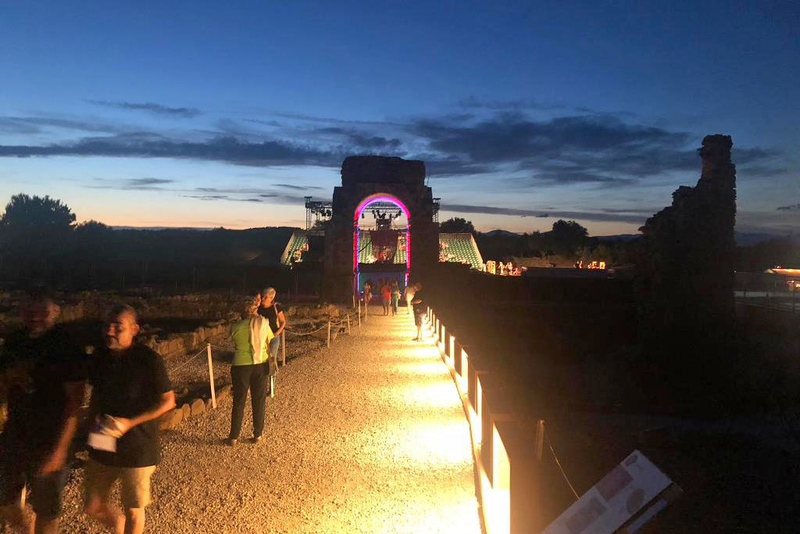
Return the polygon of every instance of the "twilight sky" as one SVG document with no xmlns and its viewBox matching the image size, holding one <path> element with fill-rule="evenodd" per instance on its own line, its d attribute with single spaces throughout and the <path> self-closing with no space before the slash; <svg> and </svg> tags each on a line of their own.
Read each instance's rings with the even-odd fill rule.
<svg viewBox="0 0 800 534">
<path fill-rule="evenodd" d="M 382 2 L 174 1 L 107 2 L 0 0 L 0 209 L 14 193 L 47 194 L 68 203 L 80 220 L 95 219 L 113 225 L 147 226 L 248 227 L 304 224 L 303 196 L 330 199 L 343 157 L 354 154 L 394 155 L 425 160 L 434 195 L 442 198 L 441 220 L 455 215 L 471 219 L 479 230 L 546 231 L 558 217 L 577 220 L 595 235 L 634 233 L 648 216 L 671 202 L 671 193 L 678 185 L 695 185 L 701 165 L 695 150 L 705 134 L 732 134 L 738 174 L 738 231 L 783 233 L 800 228 L 800 1 L 738 1 L 480 2 L 471 0 Z"/>
</svg>

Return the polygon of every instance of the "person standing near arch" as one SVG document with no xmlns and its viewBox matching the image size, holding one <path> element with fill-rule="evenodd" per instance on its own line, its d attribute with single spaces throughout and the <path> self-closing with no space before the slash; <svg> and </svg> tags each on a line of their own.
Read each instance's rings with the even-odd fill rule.
<svg viewBox="0 0 800 534">
<path fill-rule="evenodd" d="M 381 299 L 383 308 L 384 316 L 388 316 L 389 312 L 392 295 L 392 291 L 388 281 L 383 281 L 380 290 Z"/>
<path fill-rule="evenodd" d="M 368 316 L 369 307 L 372 297 L 372 283 L 368 278 L 364 286 L 364 296 L 365 312 L 365 316 Z"/>
</svg>

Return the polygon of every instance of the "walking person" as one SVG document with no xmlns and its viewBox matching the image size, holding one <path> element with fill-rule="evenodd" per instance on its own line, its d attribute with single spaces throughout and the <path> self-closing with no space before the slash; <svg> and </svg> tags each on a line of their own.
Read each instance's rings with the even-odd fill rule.
<svg viewBox="0 0 800 534">
<path fill-rule="evenodd" d="M 233 399 L 230 434 L 223 442 L 230 446 L 236 446 L 241 430 L 245 404 L 249 390 L 251 398 L 253 421 L 253 436 L 249 441 L 253 443 L 261 442 L 265 421 L 265 413 L 268 347 L 273 335 L 268 319 L 258 314 L 261 301 L 260 295 L 248 298 L 245 304 L 245 317 L 232 325 L 230 337 L 235 345 L 231 372 Z"/>
<path fill-rule="evenodd" d="M 261 294 L 261 303 L 257 313 L 268 320 L 270 328 L 274 336 L 270 341 L 268 347 L 268 353 L 269 357 L 268 366 L 268 376 L 273 376 L 277 370 L 277 357 L 280 346 L 280 337 L 287 325 L 286 317 L 282 305 L 276 301 L 276 289 L 269 287 L 263 290 Z M 268 390 L 267 394 L 271 393 Z"/>
<path fill-rule="evenodd" d="M 364 296 L 365 312 L 365 316 L 369 315 L 368 313 L 369 307 L 372 297 L 372 285 L 369 279 L 365 282 L 364 289 Z"/>
<path fill-rule="evenodd" d="M 412 303 L 414 312 L 415 324 L 417 331 L 417 336 L 413 341 L 424 341 L 422 328 L 423 324 L 423 319 L 426 313 L 426 308 L 425 297 L 422 288 L 422 283 L 418 282 L 413 285 L 415 290 Z"/>
<path fill-rule="evenodd" d="M 395 316 L 398 314 L 398 309 L 400 296 L 400 292 L 398 282 L 394 280 L 391 285 L 391 305 L 392 315 Z"/>
<path fill-rule="evenodd" d="M 77 427 L 77 413 L 83 401 L 85 386 L 85 355 L 61 327 L 55 324 L 60 312 L 58 305 L 47 295 L 35 294 L 29 296 L 20 307 L 24 328 L 9 335 L 0 354 L 0 372 L 5 374 L 7 397 L 8 417 L 2 437 L 2 450 L 0 464 L 0 515 L 17 532 L 47 534 L 58 532 L 63 490 L 67 480 L 69 449 Z M 28 500 L 35 515 L 33 522 L 24 506 L 23 493 L 26 487 L 30 492 Z"/>
<path fill-rule="evenodd" d="M 92 355 L 87 367 L 89 383 L 92 387 L 89 415 L 96 425 L 89 435 L 89 459 L 84 470 L 85 498 L 85 512 L 116 534 L 142 534 L 145 524 L 145 508 L 151 501 L 150 480 L 161 459 L 158 418 L 175 407 L 175 396 L 162 358 L 159 354 L 134 340 L 139 331 L 137 313 L 131 306 L 117 305 L 109 313 L 105 330 L 105 346 Z M 111 503 L 112 487 L 118 479 L 121 483 L 121 497 L 123 513 Z"/>
<path fill-rule="evenodd" d="M 413 284 L 406 286 L 404 291 L 405 295 L 404 296 L 406 304 L 408 314 L 412 313 L 412 303 L 414 296 L 416 290 Z"/>
<path fill-rule="evenodd" d="M 388 316 L 390 307 L 391 300 L 391 296 L 392 292 L 388 282 L 384 282 L 380 289 L 381 298 L 384 314 L 384 316 Z"/>
</svg>

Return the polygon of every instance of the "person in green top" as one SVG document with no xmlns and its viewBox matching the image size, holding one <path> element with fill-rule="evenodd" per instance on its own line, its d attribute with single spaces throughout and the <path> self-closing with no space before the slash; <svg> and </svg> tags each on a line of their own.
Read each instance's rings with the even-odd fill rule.
<svg viewBox="0 0 800 534">
<path fill-rule="evenodd" d="M 265 413 L 268 348 L 269 342 L 274 336 L 268 320 L 257 314 L 261 301 L 260 295 L 248 297 L 245 305 L 244 318 L 232 325 L 230 337 L 235 345 L 231 371 L 233 400 L 230 435 L 224 442 L 232 447 L 237 444 L 241 429 L 245 403 L 249 389 L 251 398 L 253 415 L 253 436 L 249 441 L 256 444 L 261 440 L 265 419 Z"/>
</svg>

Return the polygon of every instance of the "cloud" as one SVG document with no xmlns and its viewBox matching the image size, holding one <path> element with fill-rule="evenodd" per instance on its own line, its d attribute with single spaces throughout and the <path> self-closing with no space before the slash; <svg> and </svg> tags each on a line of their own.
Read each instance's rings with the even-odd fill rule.
<svg viewBox="0 0 800 534">
<path fill-rule="evenodd" d="M 339 137 L 345 145 L 356 149 L 397 151 L 403 144 L 401 140 L 397 138 L 388 138 L 381 136 L 358 131 L 351 128 L 331 127 L 315 129 L 315 133 L 319 133 L 329 135 L 333 135 Z"/>
<path fill-rule="evenodd" d="M 139 190 L 165 190 L 159 186 L 175 183 L 173 179 L 166 179 L 150 177 L 144 177 L 142 178 L 135 178 L 119 180 L 96 179 L 86 186 L 93 189 Z"/>
<path fill-rule="evenodd" d="M 333 124 L 361 125 L 378 126 L 402 126 L 401 123 L 385 121 L 353 120 L 316 116 L 297 113 L 275 112 L 270 114 L 282 118 L 308 122 L 315 122 Z"/>
<path fill-rule="evenodd" d="M 483 106 L 490 113 L 475 115 L 469 113 L 410 118 L 403 123 L 352 121 L 287 113 L 276 114 L 296 120 L 322 124 L 284 126 L 258 119 L 218 120 L 214 131 L 191 131 L 181 139 L 173 131 L 169 137 L 156 131 L 137 131 L 104 125 L 54 119 L 8 117 L 0 118 L 0 126 L 30 133 L 43 124 L 85 129 L 109 134 L 50 144 L 0 145 L 0 157 L 93 156 L 158 157 L 213 161 L 258 167 L 311 165 L 336 168 L 347 155 L 362 154 L 396 155 L 425 161 L 429 177 L 462 177 L 479 176 L 502 187 L 543 187 L 584 185 L 604 188 L 654 184 L 656 178 L 674 180 L 668 173 L 688 171 L 698 174 L 700 169 L 696 135 L 667 128 L 633 123 L 622 119 L 620 114 L 565 115 L 543 120 L 532 118 L 518 101 L 515 110 L 500 109 L 500 104 L 482 103 L 473 98 L 464 102 L 472 107 Z M 775 164 L 782 154 L 775 150 L 762 147 L 736 147 L 732 153 L 743 177 L 767 177 L 787 172 Z M 269 134 L 243 125 L 248 123 L 265 124 L 274 127 Z"/>
<path fill-rule="evenodd" d="M 431 176 L 445 176 L 478 174 L 504 167 L 519 171 L 527 171 L 524 178 L 512 178 L 512 182 L 541 186 L 588 184 L 607 186 L 629 186 L 666 173 L 677 171 L 700 171 L 700 164 L 692 134 L 659 127 L 629 123 L 612 114 L 565 116 L 544 120 L 536 120 L 521 112 L 498 112 L 487 118 L 467 124 L 454 122 L 445 118 L 425 118 L 414 121 L 407 129 L 413 136 L 425 140 L 433 157 L 429 167 Z M 769 161 L 779 155 L 776 150 L 757 148 L 737 148 L 734 152 L 735 161 L 746 166 L 749 174 L 768 175 L 780 172 Z"/>
<path fill-rule="evenodd" d="M 480 214 L 503 215 L 526 217 L 536 217 L 549 216 L 549 218 L 570 219 L 599 222 L 620 222 L 642 224 L 649 215 L 626 214 L 622 213 L 567 211 L 537 210 L 509 208 L 489 206 L 454 204 L 441 204 L 440 211 L 448 212 Z"/>
<path fill-rule="evenodd" d="M 800 203 L 796 204 L 777 207 L 777 211 L 786 212 L 800 212 Z"/>
<path fill-rule="evenodd" d="M 125 130 L 123 127 L 106 123 L 81 120 L 77 120 L 53 117 L 36 117 L 2 116 L 0 119 L 0 131 L 15 134 L 35 134 L 44 132 L 48 128 L 56 128 L 70 130 L 100 133 L 119 133 Z"/>
<path fill-rule="evenodd" d="M 567 107 L 562 104 L 546 103 L 531 99 L 497 100 L 481 100 L 471 95 L 457 102 L 459 106 L 466 109 L 510 110 L 548 110 L 563 109 Z"/>
<path fill-rule="evenodd" d="M 251 196 L 241 196 L 237 197 L 238 191 L 235 191 L 230 194 L 183 194 L 182 197 L 206 201 L 219 201 L 240 202 L 257 203 L 301 204 L 305 201 L 303 197 L 299 197 L 276 194 L 275 193 L 261 194 L 255 197 Z"/>
<path fill-rule="evenodd" d="M 279 140 L 271 140 L 258 143 L 242 141 L 230 136 L 218 137 L 205 141 L 175 141 L 156 134 L 146 132 L 103 137 L 84 138 L 72 144 L 54 144 L 37 146 L 23 145 L 0 145 L 0 157 L 89 156 L 128 157 L 158 157 L 226 162 L 239 165 L 261 166 L 302 165 L 338 166 L 347 154 L 339 153 L 302 146 Z"/>
<path fill-rule="evenodd" d="M 167 184 L 175 182 L 171 179 L 167 179 L 153 178 L 147 177 L 145 178 L 136 178 L 127 180 L 128 185 L 143 186 L 150 186 Z"/>
<path fill-rule="evenodd" d="M 279 187 L 293 190 L 304 191 L 319 190 L 324 188 L 317 186 L 302 186 L 280 183 L 272 184 L 273 187 Z"/>
<path fill-rule="evenodd" d="M 192 118 L 202 114 L 199 109 L 191 107 L 171 107 L 149 102 L 143 103 L 136 103 L 121 101 L 88 100 L 89 103 L 100 106 L 125 110 L 146 111 L 154 114 L 185 118 Z"/>
</svg>

